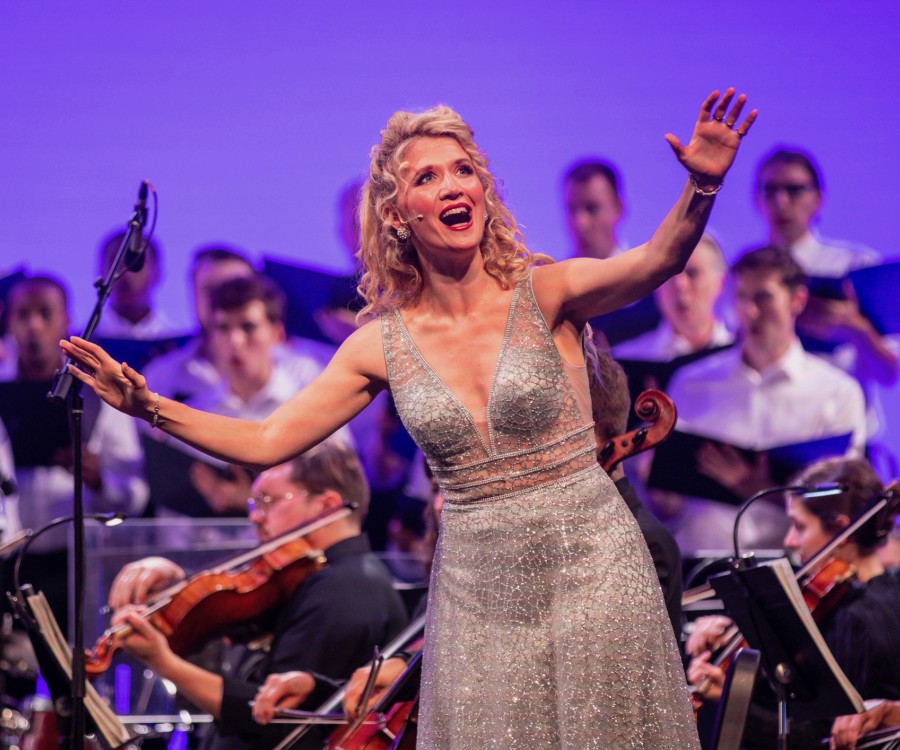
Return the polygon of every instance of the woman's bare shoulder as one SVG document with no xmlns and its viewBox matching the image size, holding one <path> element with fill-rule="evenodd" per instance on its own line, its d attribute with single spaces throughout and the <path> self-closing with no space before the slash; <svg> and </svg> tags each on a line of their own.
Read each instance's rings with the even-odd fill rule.
<svg viewBox="0 0 900 750">
<path fill-rule="evenodd" d="M 380 318 L 375 318 L 362 325 L 347 338 L 339 348 L 333 360 L 335 364 L 345 366 L 362 375 L 381 381 L 387 381 L 387 375 L 383 347 L 382 327 Z"/>
<path fill-rule="evenodd" d="M 575 289 L 579 280 L 594 275 L 604 262 L 596 259 L 574 258 L 536 267 L 532 270 L 532 287 L 538 304 L 549 320 L 555 318 L 575 294 Z"/>
</svg>

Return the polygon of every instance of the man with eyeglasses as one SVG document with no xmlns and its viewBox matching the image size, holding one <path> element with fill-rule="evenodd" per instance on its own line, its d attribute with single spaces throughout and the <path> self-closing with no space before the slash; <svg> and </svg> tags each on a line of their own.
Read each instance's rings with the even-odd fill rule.
<svg viewBox="0 0 900 750">
<path fill-rule="evenodd" d="M 370 660 L 375 646 L 383 646 L 404 628 L 408 617 L 387 570 L 373 555 L 361 530 L 370 492 L 354 451 L 332 439 L 292 460 L 262 473 L 254 483 L 247 508 L 261 541 L 269 540 L 349 501 L 357 504 L 352 513 L 308 533 L 305 538 L 314 548 L 323 550 L 328 564 L 304 580 L 278 613 L 269 650 L 260 658 L 246 652 L 227 676 L 203 669 L 173 653 L 162 633 L 139 615 L 150 595 L 185 577 L 185 572 L 173 562 L 155 556 L 125 566 L 114 581 L 108 602 L 115 610 L 113 624 L 129 624 L 134 632 L 125 638 L 123 646 L 162 677 L 171 681 L 187 700 L 216 718 L 215 731 L 205 739 L 203 748 L 272 748 L 292 728 L 281 725 L 259 726 L 252 718 L 250 704 L 267 675 L 291 671 L 300 675 L 306 693 L 300 708 L 314 710 L 358 667 Z M 321 748 L 322 736 L 312 731 L 297 748 Z"/>
<path fill-rule="evenodd" d="M 898 371 L 898 345 L 878 332 L 869 319 L 863 315 L 848 282 L 839 282 L 853 270 L 878 264 L 881 259 L 876 252 L 866 247 L 821 239 L 814 227 L 822 202 L 823 183 L 820 171 L 812 156 L 799 149 L 780 146 L 761 160 L 756 173 L 756 204 L 768 227 L 770 244 L 788 251 L 811 280 L 809 304 L 798 322 L 798 332 L 824 344 L 822 355 L 832 363 L 856 377 L 863 388 L 868 406 L 867 422 L 870 441 L 879 428 L 876 385 L 891 386 L 896 382 Z M 828 279 L 839 280 L 829 284 Z"/>
</svg>

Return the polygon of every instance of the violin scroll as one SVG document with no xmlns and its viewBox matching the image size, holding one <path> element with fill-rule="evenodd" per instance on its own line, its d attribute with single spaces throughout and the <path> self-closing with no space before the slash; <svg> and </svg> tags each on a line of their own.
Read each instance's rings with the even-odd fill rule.
<svg viewBox="0 0 900 750">
<path fill-rule="evenodd" d="M 597 452 L 598 461 L 608 474 L 616 465 L 626 458 L 655 447 L 669 436 L 674 428 L 677 418 L 677 410 L 671 398 L 661 391 L 654 389 L 649 389 L 642 392 L 635 401 L 634 408 L 635 414 L 643 421 L 649 424 L 608 440 Z"/>
</svg>

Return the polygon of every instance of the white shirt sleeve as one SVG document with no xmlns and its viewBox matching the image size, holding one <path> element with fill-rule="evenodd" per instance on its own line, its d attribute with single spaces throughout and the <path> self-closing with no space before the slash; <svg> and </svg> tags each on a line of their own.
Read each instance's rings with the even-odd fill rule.
<svg viewBox="0 0 900 750">
<path fill-rule="evenodd" d="M 120 512 L 130 516 L 141 515 L 149 498 L 149 490 L 144 475 L 144 462 L 135 419 L 103 404 L 100 409 L 95 426 L 86 446 L 88 451 L 98 456 L 103 484 L 102 494 L 90 493 L 91 512 Z"/>
<path fill-rule="evenodd" d="M 22 529 L 18 511 L 18 496 L 13 492 L 6 496 L 0 488 L 0 542 Z M 0 481 L 6 486 L 8 482 L 14 489 L 15 479 L 14 463 L 11 442 L 2 420 L 0 420 Z"/>
</svg>

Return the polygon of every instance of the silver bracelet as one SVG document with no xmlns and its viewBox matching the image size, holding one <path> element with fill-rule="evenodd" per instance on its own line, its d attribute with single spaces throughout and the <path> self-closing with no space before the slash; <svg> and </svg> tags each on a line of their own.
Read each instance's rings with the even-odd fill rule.
<svg viewBox="0 0 900 750">
<path fill-rule="evenodd" d="M 696 194 L 706 197 L 711 197 L 716 195 L 720 191 L 724 184 L 724 178 L 717 186 L 710 190 L 702 189 L 699 184 L 696 177 L 693 173 L 689 173 L 689 180 Z"/>
<path fill-rule="evenodd" d="M 155 405 L 153 414 L 150 423 L 150 428 L 157 428 L 159 420 L 160 398 L 158 391 L 155 395 Z"/>
</svg>

